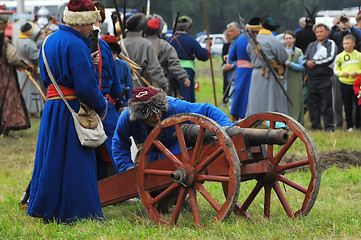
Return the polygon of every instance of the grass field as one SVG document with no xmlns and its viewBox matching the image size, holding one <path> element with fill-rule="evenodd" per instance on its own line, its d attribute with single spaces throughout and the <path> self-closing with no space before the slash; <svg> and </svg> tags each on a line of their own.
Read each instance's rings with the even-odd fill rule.
<svg viewBox="0 0 361 240">
<path fill-rule="evenodd" d="M 205 228 L 197 229 L 194 225 L 191 214 L 186 212 L 181 214 L 177 227 L 156 226 L 149 218 L 140 202 L 133 205 L 122 204 L 103 208 L 105 222 L 87 221 L 81 221 L 74 225 L 59 225 L 55 223 L 44 224 L 41 220 L 27 217 L 26 212 L 18 208 L 18 203 L 31 177 L 37 137 L 40 120 L 32 117 L 32 129 L 12 133 L 19 138 L 7 137 L 0 139 L 0 239 L 253 239 L 361 239 L 361 170 L 359 166 L 342 169 L 332 167 L 322 173 L 321 185 L 317 200 L 311 212 L 305 218 L 289 219 L 273 193 L 271 200 L 271 215 L 270 220 L 263 219 L 263 194 L 258 195 L 248 212 L 253 216 L 253 220 L 246 220 L 233 214 L 223 223 L 218 222 L 211 224 Z M 319 152 L 324 152 L 343 149 L 361 151 L 361 131 L 356 131 L 349 133 L 343 130 L 337 130 L 333 133 L 327 133 L 320 131 L 314 131 L 310 132 Z M 200 85 L 200 91 L 197 95 L 198 102 L 205 102 L 214 103 L 212 85 L 210 78 L 209 63 L 203 63 L 197 62 L 197 66 Z M 213 64 L 215 69 L 217 97 L 219 103 L 222 92 L 222 81 L 219 59 L 214 59 Z M 214 215 L 213 209 L 205 203 L 200 202 L 201 217 L 210 221 Z M 243 201 L 254 185 L 254 181 L 241 183 L 239 200 Z M 207 183 L 206 188 L 216 198 L 224 196 L 220 186 Z M 300 183 L 306 183 L 308 179 L 303 172 L 298 171 L 286 176 Z M 304 154 L 304 145 L 296 143 L 289 153 Z M 298 204 L 300 200 L 290 192 L 290 198 Z M 225 106 L 222 110 L 229 114 L 229 109 Z"/>
</svg>

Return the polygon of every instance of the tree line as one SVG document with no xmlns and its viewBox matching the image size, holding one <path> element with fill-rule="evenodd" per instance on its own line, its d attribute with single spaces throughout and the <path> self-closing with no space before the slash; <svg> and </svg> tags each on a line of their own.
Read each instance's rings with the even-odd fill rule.
<svg viewBox="0 0 361 240">
<path fill-rule="evenodd" d="M 210 33 L 222 33 L 228 23 L 234 21 L 238 21 L 238 13 L 244 18 L 246 22 L 253 17 L 262 17 L 266 15 L 273 16 L 280 25 L 279 33 L 289 29 L 292 30 L 298 28 L 298 19 L 303 16 L 308 16 L 304 8 L 304 2 L 311 10 L 317 5 L 317 11 L 324 10 L 335 10 L 345 8 L 358 6 L 359 0 L 351 0 L 347 1 L 331 0 L 326 1 L 322 0 L 244 0 L 206 0 L 207 15 L 208 19 Z M 187 15 L 193 19 L 193 26 L 189 32 L 194 35 L 199 32 L 204 31 L 205 27 L 205 21 L 203 7 L 203 0 L 150 0 L 151 5 L 150 12 L 161 15 L 168 25 L 168 29 L 172 29 L 173 24 L 177 12 L 180 12 L 180 16 Z M 141 13 L 147 7 L 147 0 L 126 0 L 126 7 L 134 9 Z M 114 8 L 113 0 L 104 0 L 103 2 L 107 8 Z M 125 0 L 117 0 L 118 7 L 122 7 Z"/>
</svg>

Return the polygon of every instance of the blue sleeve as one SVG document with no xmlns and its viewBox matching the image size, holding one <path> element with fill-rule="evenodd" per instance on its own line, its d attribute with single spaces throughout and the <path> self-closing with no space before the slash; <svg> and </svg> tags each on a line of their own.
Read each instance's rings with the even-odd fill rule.
<svg viewBox="0 0 361 240">
<path fill-rule="evenodd" d="M 303 61 L 304 57 L 303 55 L 299 57 L 298 62 L 298 63 L 291 62 L 290 65 L 291 68 L 295 71 L 302 71 L 304 70 Z"/>
<path fill-rule="evenodd" d="M 192 40 L 192 50 L 194 54 L 198 60 L 204 61 L 208 60 L 210 54 L 208 50 L 206 48 L 202 48 L 200 44 L 197 41 L 197 40 L 192 37 L 191 36 Z"/>
<path fill-rule="evenodd" d="M 130 138 L 131 134 L 130 132 L 129 113 L 128 108 L 122 112 L 122 113 L 118 119 L 116 129 L 112 141 L 112 151 L 115 165 L 114 168 L 118 173 L 123 172 L 134 166 L 133 162 L 131 158 L 131 142 Z"/>
<path fill-rule="evenodd" d="M 230 126 L 232 123 L 224 112 L 223 112 L 218 108 L 208 103 L 192 103 L 176 98 L 171 97 L 167 97 L 168 99 L 170 115 L 173 115 L 179 113 L 195 113 L 199 114 L 204 115 L 216 121 L 221 126 Z"/>
<path fill-rule="evenodd" d="M 126 95 L 127 100 L 133 98 L 132 92 L 133 86 L 133 82 L 131 74 L 130 67 L 127 65 L 126 64 L 125 73 L 126 86 L 130 88 L 129 89 Z"/>
<path fill-rule="evenodd" d="M 110 67 L 112 75 L 112 83 L 109 94 L 110 94 L 111 98 L 115 99 L 120 97 L 122 92 L 122 90 L 119 78 L 118 72 L 116 68 L 115 62 L 112 55 L 111 54 L 111 59 L 109 59 L 110 63 Z"/>
</svg>

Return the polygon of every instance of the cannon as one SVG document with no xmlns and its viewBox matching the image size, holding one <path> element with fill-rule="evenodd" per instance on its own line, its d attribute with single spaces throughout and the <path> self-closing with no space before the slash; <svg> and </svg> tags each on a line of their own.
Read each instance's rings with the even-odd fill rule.
<svg viewBox="0 0 361 240">
<path fill-rule="evenodd" d="M 265 218 L 269 219 L 271 215 L 271 203 L 277 214 L 284 212 L 291 218 L 306 216 L 311 210 L 316 200 L 320 186 L 321 176 L 319 169 L 319 158 L 314 142 L 303 126 L 289 116 L 278 113 L 259 113 L 238 122 L 235 127 L 222 128 L 213 120 L 199 114 L 179 114 L 165 119 L 150 132 L 140 152 L 138 166 L 125 172 L 110 177 L 98 182 L 101 203 L 103 207 L 121 202 L 134 197 L 139 197 L 150 219 L 157 224 L 176 225 L 181 215 L 190 214 L 196 226 L 200 227 L 209 224 L 214 221 L 225 221 L 232 212 L 239 216 L 249 219 L 259 211 L 252 210 L 251 206 L 263 206 L 263 214 Z M 180 148 L 180 154 L 173 154 L 160 140 L 163 133 L 167 128 L 173 128 Z M 171 195 L 176 196 L 173 208 L 169 214 L 162 214 L 157 207 L 159 203 Z M 293 159 L 291 154 L 286 158 L 286 152 L 292 153 L 292 146 L 304 146 L 305 160 Z M 149 163 L 149 155 L 155 151 L 159 151 L 159 159 Z M 249 192 L 244 192 L 240 182 L 251 183 Z M 284 123 L 286 129 L 274 129 L 277 122 Z M 190 204 L 191 211 L 184 210 L 186 198 Z M 302 175 L 301 179 L 293 177 L 295 171 Z"/>
</svg>

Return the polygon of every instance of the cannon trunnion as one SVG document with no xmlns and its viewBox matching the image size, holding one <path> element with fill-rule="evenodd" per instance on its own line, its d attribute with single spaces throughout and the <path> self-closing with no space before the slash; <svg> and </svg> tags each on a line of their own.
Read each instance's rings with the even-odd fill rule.
<svg viewBox="0 0 361 240">
<path fill-rule="evenodd" d="M 237 123 L 236 127 L 221 127 L 211 119 L 197 114 L 183 114 L 175 115 L 162 121 L 149 135 L 140 151 L 139 166 L 130 170 L 103 180 L 98 183 L 102 206 L 114 204 L 136 196 L 140 196 L 142 203 L 150 218 L 157 224 L 164 224 L 171 225 L 176 224 L 182 214 L 188 214 L 183 210 L 186 200 L 191 207 L 191 214 L 196 226 L 202 226 L 216 220 L 224 221 L 233 212 L 248 219 L 252 217 L 248 210 L 254 202 L 259 201 L 257 196 L 264 188 L 263 201 L 263 214 L 268 219 L 271 214 L 271 202 L 278 200 L 287 216 L 291 217 L 304 216 L 309 213 L 316 200 L 320 184 L 320 173 L 318 169 L 318 155 L 315 145 L 306 130 L 295 120 L 285 115 L 277 113 L 260 113 L 252 116 Z M 160 141 L 164 130 L 174 128 L 174 136 L 177 140 L 180 149 L 179 154 L 174 154 L 168 149 L 167 144 Z M 285 155 L 292 146 L 300 143 L 305 146 L 306 159 L 302 160 L 283 159 Z M 159 204 L 171 196 L 176 196 L 170 214 L 161 214 L 158 208 Z M 301 168 L 307 178 L 307 182 L 299 182 L 295 179 L 288 177 L 287 173 Z M 248 195 L 239 196 L 240 182 L 255 182 L 254 186 Z M 155 151 L 159 152 L 157 161 L 149 162 L 149 155 Z M 275 129 L 276 121 L 285 123 L 287 130 L 281 129 Z M 216 191 L 218 184 L 222 190 L 223 197 Z M 211 215 L 207 209 L 209 205 L 214 209 Z M 261 123 L 269 120 L 268 128 Z M 202 219 L 202 217 L 212 215 L 211 219 Z M 272 192 L 276 193 L 276 198 L 270 196 Z"/>
</svg>

